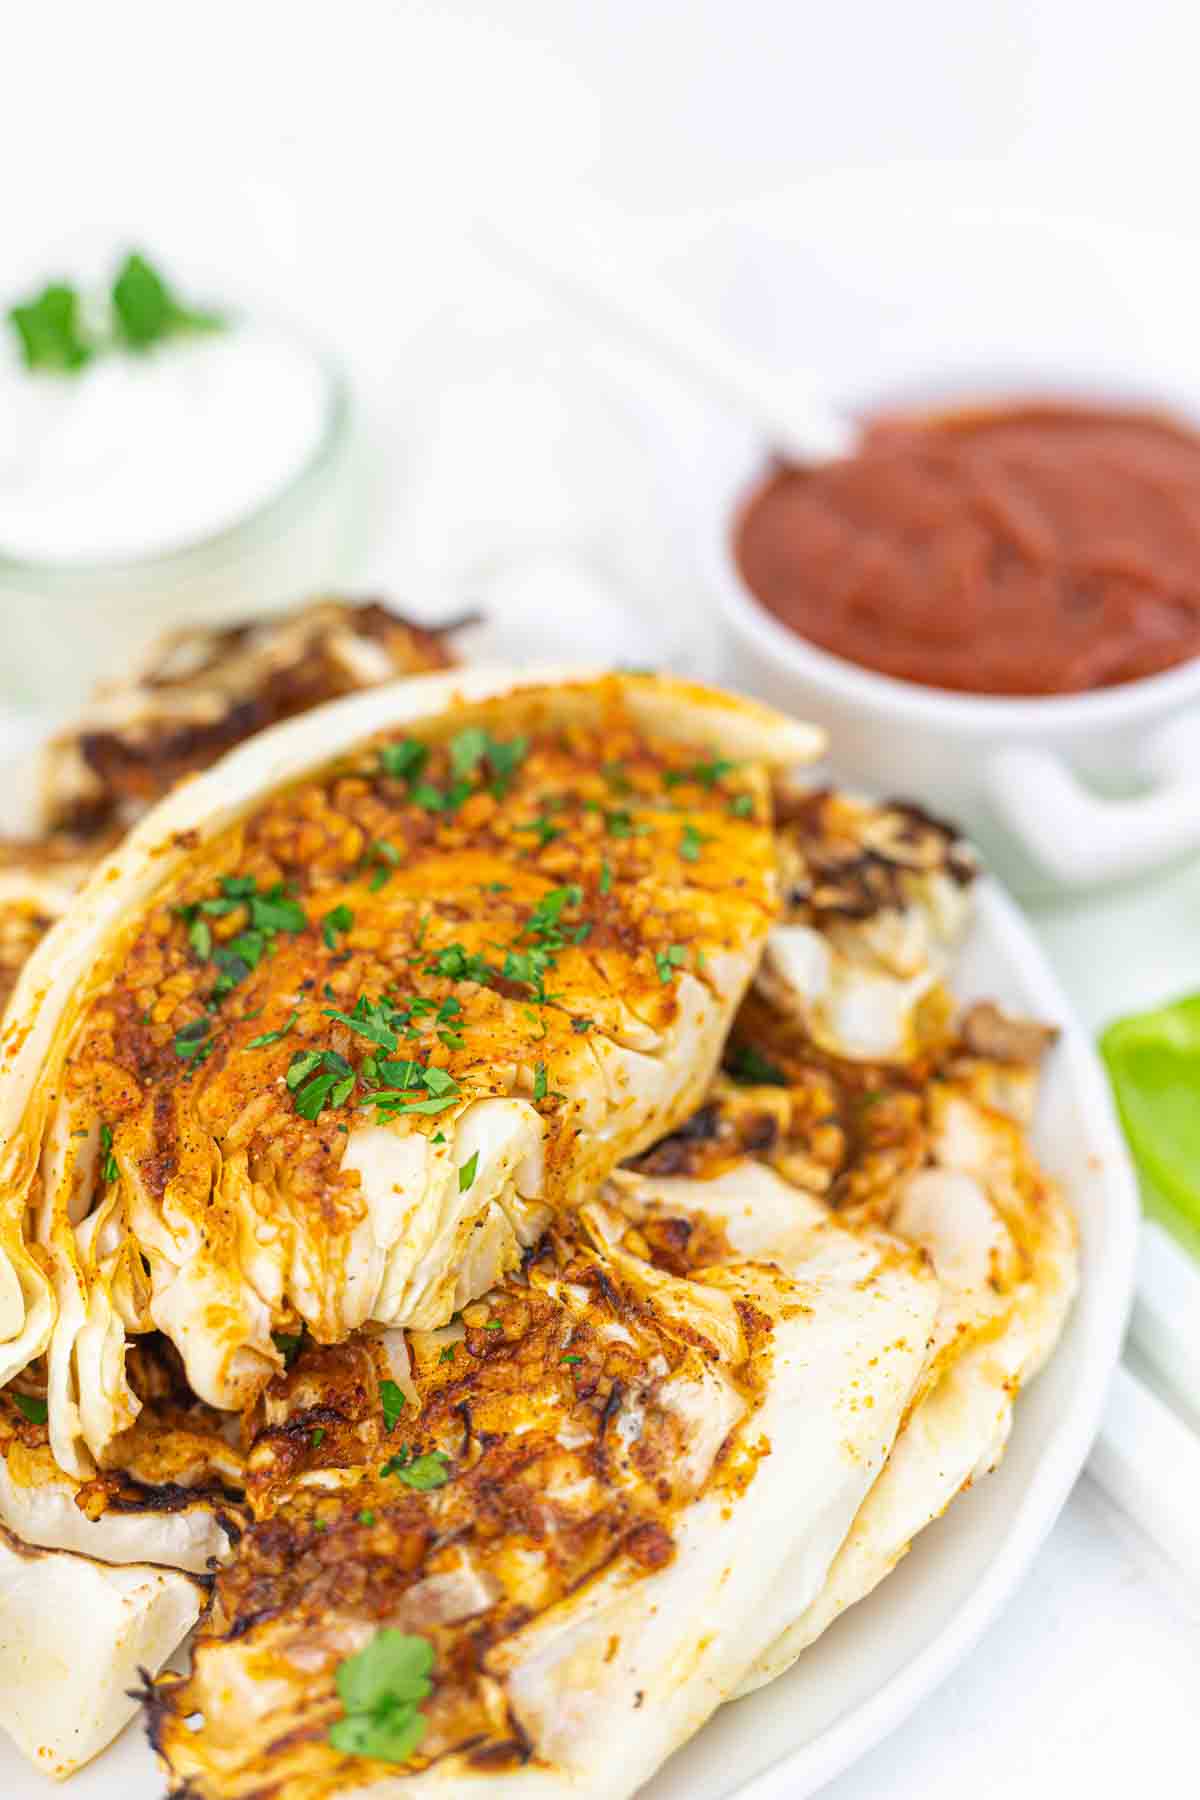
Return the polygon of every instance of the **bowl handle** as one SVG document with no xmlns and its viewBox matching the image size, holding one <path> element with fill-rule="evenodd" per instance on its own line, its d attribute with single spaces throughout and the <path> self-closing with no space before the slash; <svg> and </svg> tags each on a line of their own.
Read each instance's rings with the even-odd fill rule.
<svg viewBox="0 0 1200 1800">
<path fill-rule="evenodd" d="M 1182 714 L 1162 725 L 1139 747 L 1136 772 L 1147 780 L 1149 791 L 1131 798 L 1111 799 L 1090 792 L 1058 753 L 1038 747 L 1010 746 L 991 752 L 984 771 L 986 788 L 1001 818 L 1031 856 L 1061 885 L 1080 887 L 1146 872 L 1200 846 L 1200 714 Z"/>
</svg>

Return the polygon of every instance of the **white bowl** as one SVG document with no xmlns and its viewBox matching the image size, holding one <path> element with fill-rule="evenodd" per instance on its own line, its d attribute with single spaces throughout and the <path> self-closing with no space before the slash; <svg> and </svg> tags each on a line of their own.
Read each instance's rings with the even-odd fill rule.
<svg viewBox="0 0 1200 1800">
<path fill-rule="evenodd" d="M 724 330 L 779 366 L 809 369 L 833 403 L 856 417 L 877 409 L 1044 392 L 1150 403 L 1200 421 L 1200 359 L 1196 350 L 1195 298 L 1200 289 L 1200 243 L 991 203 L 983 172 L 900 168 L 832 174 L 761 199 L 730 221 L 696 217 L 676 229 L 664 252 L 664 275 L 719 314 Z M 736 506 L 765 466 L 765 446 L 714 428 L 700 471 L 702 571 L 724 619 L 726 654 L 718 675 L 830 727 L 836 772 L 875 791 L 907 793 L 960 819 L 1009 885 L 1026 894 L 1129 876 L 1200 846 L 1200 732 L 1188 719 L 1200 694 L 1200 660 L 1143 681 L 1079 696 L 1008 700 L 946 693 L 864 670 L 801 641 L 751 598 L 732 563 L 728 538 Z"/>
<path fill-rule="evenodd" d="M 724 666 L 730 685 L 769 700 L 784 711 L 822 724 L 830 735 L 832 765 L 839 779 L 880 794 L 912 796 L 964 827 L 1008 884 L 1026 896 L 1135 875 L 1200 845 L 1200 717 L 1188 716 L 1200 694 L 1200 658 L 1162 674 L 1089 693 L 1059 697 L 995 698 L 926 687 L 860 667 L 812 644 L 784 626 L 757 601 L 739 574 L 732 548 L 733 521 L 766 468 L 760 455 L 746 479 L 733 488 L 710 536 L 706 573 L 720 604 L 727 636 Z"/>
</svg>

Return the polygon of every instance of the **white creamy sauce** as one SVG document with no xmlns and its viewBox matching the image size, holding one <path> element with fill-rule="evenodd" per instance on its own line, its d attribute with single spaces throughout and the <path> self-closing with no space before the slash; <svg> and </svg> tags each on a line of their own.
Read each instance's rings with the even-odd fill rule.
<svg viewBox="0 0 1200 1800">
<path fill-rule="evenodd" d="M 284 489 L 314 453 L 326 426 L 328 382 L 320 363 L 302 344 L 260 325 L 237 324 L 224 331 L 170 340 L 145 353 L 102 353 L 77 375 L 27 371 L 15 341 L 0 343 L 0 556 L 33 562 L 89 564 L 139 559 L 194 543 L 241 521 Z"/>
</svg>

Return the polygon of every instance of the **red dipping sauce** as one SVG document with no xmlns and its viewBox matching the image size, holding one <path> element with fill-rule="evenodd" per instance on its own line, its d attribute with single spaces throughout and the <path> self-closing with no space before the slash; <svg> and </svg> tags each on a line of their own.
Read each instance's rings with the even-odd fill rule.
<svg viewBox="0 0 1200 1800">
<path fill-rule="evenodd" d="M 743 579 L 765 609 L 812 644 L 872 670 L 933 687 L 996 695 L 1053 695 L 1107 687 L 1165 670 L 1200 653 L 1200 436 L 1163 416 L 1052 404 L 1018 404 L 922 420 L 883 419 L 870 425 L 855 456 L 811 469 L 780 467 L 750 496 L 735 525 L 734 548 Z"/>
</svg>

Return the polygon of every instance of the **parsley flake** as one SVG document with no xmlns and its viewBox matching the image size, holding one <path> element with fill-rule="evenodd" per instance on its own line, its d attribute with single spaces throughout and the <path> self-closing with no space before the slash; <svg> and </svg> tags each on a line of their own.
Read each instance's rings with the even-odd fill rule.
<svg viewBox="0 0 1200 1800">
<path fill-rule="evenodd" d="M 102 1166 L 103 1179 L 107 1183 L 111 1183 L 119 1179 L 119 1168 L 112 1149 L 113 1141 L 112 1128 L 107 1124 L 101 1124 L 99 1137 L 100 1149 L 104 1159 Z"/>
<path fill-rule="evenodd" d="M 48 1419 L 48 1404 L 45 1399 L 14 1392 L 10 1396 L 28 1422 L 35 1424 L 45 1424 Z"/>
<path fill-rule="evenodd" d="M 247 1049 L 255 1049 L 265 1047 L 281 1040 L 291 1032 L 297 1022 L 299 1016 L 298 1011 L 294 1010 L 283 1026 L 259 1035 L 248 1041 Z"/>
<path fill-rule="evenodd" d="M 406 1404 L 405 1397 L 399 1386 L 394 1380 L 385 1379 L 380 1382 L 379 1391 L 385 1432 L 390 1435 L 394 1429 Z"/>
<path fill-rule="evenodd" d="M 390 1627 L 379 1630 L 366 1648 L 339 1664 L 335 1679 L 345 1715 L 329 1728 L 329 1742 L 343 1754 L 399 1764 L 407 1761 L 426 1733 L 426 1720 L 419 1707 L 432 1691 L 430 1677 L 434 1664 L 434 1649 L 427 1638 L 409 1635 Z"/>
<path fill-rule="evenodd" d="M 725 1067 L 735 1081 L 748 1085 L 767 1085 L 788 1086 L 788 1076 L 751 1045 L 739 1045 L 730 1052 L 725 1061 Z"/>
<path fill-rule="evenodd" d="M 686 959 L 686 951 L 683 945 L 672 944 L 664 951 L 658 951 L 655 955 L 655 965 L 660 982 L 665 985 L 670 983 Z"/>
<path fill-rule="evenodd" d="M 354 923 L 354 915 L 346 905 L 340 904 L 325 914 L 323 922 L 323 940 L 329 949 L 336 950 L 338 946 L 338 934 L 349 931 Z"/>
<path fill-rule="evenodd" d="M 475 1181 L 478 1167 L 479 1154 L 476 1150 L 467 1161 L 460 1166 L 458 1173 L 458 1184 L 460 1193 L 465 1192 L 472 1186 Z"/>
</svg>

